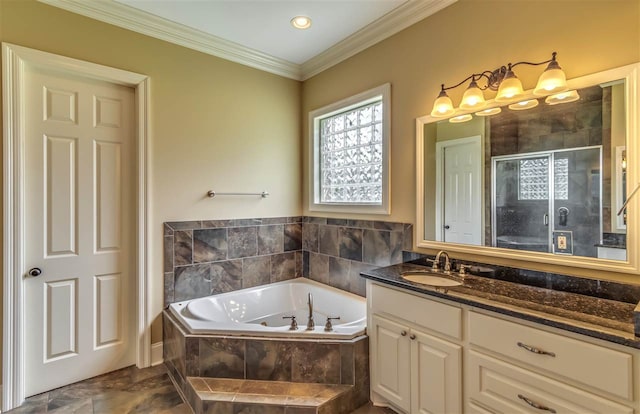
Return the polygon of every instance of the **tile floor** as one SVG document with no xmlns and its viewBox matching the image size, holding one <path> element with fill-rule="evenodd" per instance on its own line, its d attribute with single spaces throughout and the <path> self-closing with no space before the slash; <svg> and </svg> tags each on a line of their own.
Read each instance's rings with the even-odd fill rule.
<svg viewBox="0 0 640 414">
<path fill-rule="evenodd" d="M 174 387 L 163 365 L 140 370 L 135 367 L 130 367 L 60 388 L 28 398 L 22 406 L 6 413 L 15 414 L 38 414 L 42 413 L 77 414 L 109 414 L 140 413 L 167 414 L 191 414 L 189 407 L 184 403 Z M 393 414 L 391 410 L 374 407 L 369 404 L 358 409 L 352 414 Z"/>
</svg>

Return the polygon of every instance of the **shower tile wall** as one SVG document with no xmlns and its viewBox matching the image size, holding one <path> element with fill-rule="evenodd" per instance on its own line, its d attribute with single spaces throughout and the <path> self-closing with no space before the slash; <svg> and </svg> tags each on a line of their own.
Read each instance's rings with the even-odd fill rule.
<svg viewBox="0 0 640 414">
<path fill-rule="evenodd" d="M 278 218 L 267 218 L 170 222 L 164 223 L 164 300 L 165 306 L 171 303 L 270 283 L 302 276 L 364 296 L 365 284 L 359 273 L 368 269 L 402 262 L 402 251 L 412 249 L 412 225 L 400 223 L 309 217 L 282 217 Z"/>
</svg>

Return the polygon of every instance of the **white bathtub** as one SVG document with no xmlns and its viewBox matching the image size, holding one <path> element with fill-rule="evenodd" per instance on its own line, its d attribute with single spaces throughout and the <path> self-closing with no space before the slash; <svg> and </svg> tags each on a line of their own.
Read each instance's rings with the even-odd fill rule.
<svg viewBox="0 0 640 414">
<path fill-rule="evenodd" d="M 365 298 L 304 278 L 299 278 L 286 281 L 170 304 L 170 311 L 193 333 L 206 333 L 244 336 L 351 339 L 364 334 L 366 327 L 366 302 Z M 316 327 L 312 330 L 307 330 L 309 309 L 307 296 L 310 292 L 313 298 L 313 315 Z M 299 330 L 289 330 L 291 321 L 282 317 L 295 315 Z M 328 316 L 341 318 L 332 322 L 333 330 L 329 332 L 324 331 Z"/>
</svg>

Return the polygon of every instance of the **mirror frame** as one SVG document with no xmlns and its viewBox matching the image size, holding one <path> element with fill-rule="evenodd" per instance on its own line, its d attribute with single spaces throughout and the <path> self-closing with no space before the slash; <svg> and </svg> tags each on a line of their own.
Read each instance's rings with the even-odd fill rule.
<svg viewBox="0 0 640 414">
<path fill-rule="evenodd" d="M 416 211 L 415 248 L 431 249 L 478 256 L 487 256 L 513 260 L 534 262 L 547 264 L 626 273 L 638 273 L 640 269 L 639 257 L 640 223 L 640 192 L 634 195 L 628 203 L 627 211 L 632 213 L 627 215 L 627 261 L 621 261 L 591 257 L 558 255 L 547 253 L 494 247 L 442 242 L 425 239 L 424 196 L 424 125 L 446 119 L 426 115 L 416 119 Z M 639 83 L 640 62 L 576 78 L 567 81 L 568 89 L 578 89 L 599 84 L 603 84 L 617 80 L 625 80 L 625 102 L 627 115 L 626 124 L 626 146 L 632 150 L 627 152 L 627 175 L 628 195 L 640 184 L 640 143 L 638 119 L 639 115 Z M 534 98 L 533 89 L 526 91 L 522 100 Z M 503 106 L 490 99 L 487 107 Z M 456 116 L 475 111 L 456 111 Z"/>
</svg>

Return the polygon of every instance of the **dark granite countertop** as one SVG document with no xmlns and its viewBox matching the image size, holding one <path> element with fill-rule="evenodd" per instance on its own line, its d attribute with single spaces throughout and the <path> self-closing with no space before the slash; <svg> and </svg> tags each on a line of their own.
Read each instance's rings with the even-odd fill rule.
<svg viewBox="0 0 640 414">
<path fill-rule="evenodd" d="M 636 304 L 574 293 L 550 289 L 479 276 L 467 275 L 462 286 L 446 287 L 432 287 L 407 281 L 400 276 L 403 272 L 429 269 L 417 264 L 405 263 L 369 270 L 360 274 L 365 278 L 431 296 L 437 297 L 523 319 L 608 341 L 640 349 L 640 338 L 634 335 L 634 311 Z"/>
</svg>

